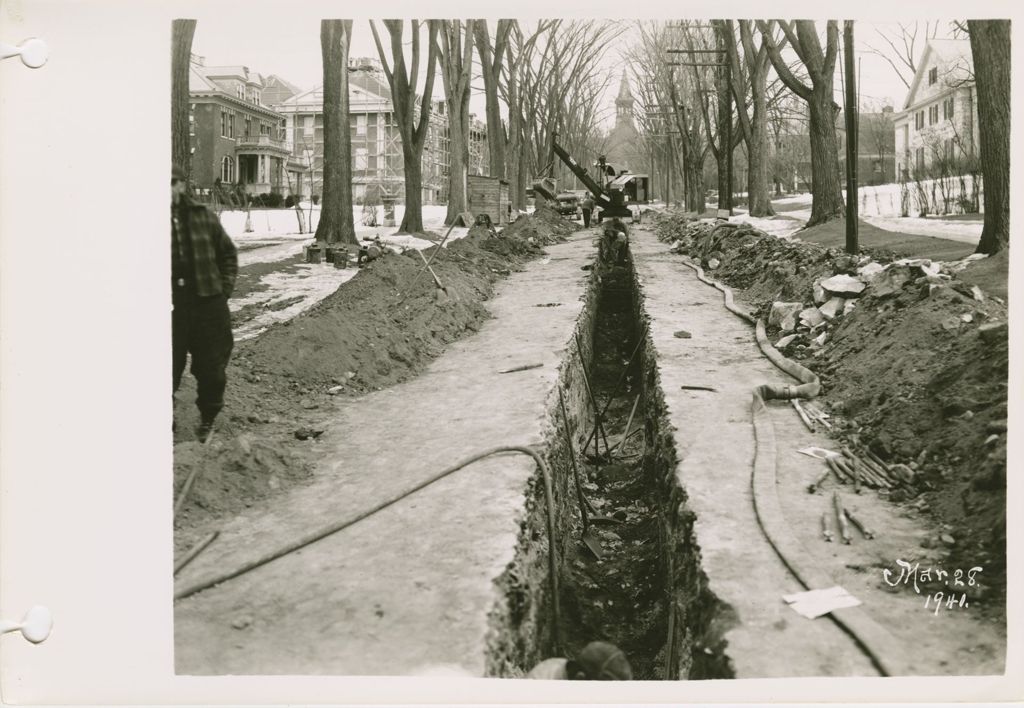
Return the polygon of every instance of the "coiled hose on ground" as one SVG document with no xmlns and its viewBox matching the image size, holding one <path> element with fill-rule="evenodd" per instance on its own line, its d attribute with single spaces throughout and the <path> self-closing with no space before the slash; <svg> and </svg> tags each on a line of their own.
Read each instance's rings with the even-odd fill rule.
<svg viewBox="0 0 1024 708">
<path fill-rule="evenodd" d="M 764 323 L 736 305 L 730 288 L 707 277 L 701 267 L 687 259 L 682 262 L 695 271 L 698 279 L 723 293 L 725 308 L 754 325 L 757 343 L 763 354 L 780 369 L 800 381 L 800 385 L 763 384 L 755 388 L 752 398 L 752 416 L 755 435 L 755 454 L 752 477 L 753 497 L 756 516 L 765 536 L 784 564 L 807 590 L 828 588 L 835 584 L 833 579 L 820 569 L 797 538 L 793 534 L 785 518 L 777 492 L 777 452 L 774 429 L 765 401 L 775 399 L 814 398 L 820 393 L 820 381 L 812 371 L 782 355 L 767 339 Z M 835 609 L 829 615 L 861 648 L 883 676 L 907 675 L 913 672 L 909 660 L 901 654 L 893 636 L 859 607 Z"/>
</svg>

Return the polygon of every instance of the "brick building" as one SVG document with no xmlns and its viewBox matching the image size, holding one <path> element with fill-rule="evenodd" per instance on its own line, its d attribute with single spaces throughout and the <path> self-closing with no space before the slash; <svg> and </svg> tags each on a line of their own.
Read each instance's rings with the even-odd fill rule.
<svg viewBox="0 0 1024 708">
<path fill-rule="evenodd" d="M 389 87 L 378 60 L 365 58 L 352 58 L 349 62 L 349 104 L 352 156 L 353 200 L 360 203 L 387 195 L 400 199 L 404 197 L 404 176 L 401 138 L 395 120 Z M 311 167 L 310 180 L 303 185 L 303 195 L 321 194 L 323 170 L 323 98 L 322 85 L 290 97 L 273 107 L 284 119 L 284 134 L 291 159 Z M 447 199 L 449 156 L 448 128 L 444 101 L 434 101 L 423 156 L 422 190 L 424 203 L 441 202 Z M 479 121 L 471 119 L 469 174 L 484 174 L 487 164 L 486 127 Z"/>
<path fill-rule="evenodd" d="M 201 191 L 210 190 L 218 180 L 225 185 L 242 185 L 249 194 L 264 194 L 273 192 L 285 195 L 299 192 L 303 174 L 308 171 L 304 164 L 292 155 L 286 143 L 284 118 L 263 103 L 263 92 L 267 83 L 260 75 L 244 66 L 207 67 L 201 56 L 193 56 L 190 66 L 190 139 L 192 151 L 191 171 L 193 186 Z"/>
</svg>

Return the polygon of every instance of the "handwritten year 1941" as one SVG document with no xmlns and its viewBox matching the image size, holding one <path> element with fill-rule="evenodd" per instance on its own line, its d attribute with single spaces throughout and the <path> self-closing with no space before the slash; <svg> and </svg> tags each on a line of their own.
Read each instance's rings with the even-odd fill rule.
<svg viewBox="0 0 1024 708">
<path fill-rule="evenodd" d="M 894 571 L 888 568 L 883 570 L 883 581 L 891 587 L 912 584 L 916 593 L 922 595 L 921 584 L 928 590 L 940 582 L 946 590 L 926 591 L 924 605 L 925 609 L 933 610 L 935 616 L 942 609 L 968 608 L 969 604 L 966 592 L 957 588 L 973 587 L 979 584 L 977 576 L 984 568 L 976 566 L 966 571 L 955 569 L 951 573 L 945 569 L 928 567 L 922 569 L 919 562 L 913 564 L 897 558 L 896 563 L 899 575 L 893 580 Z"/>
</svg>

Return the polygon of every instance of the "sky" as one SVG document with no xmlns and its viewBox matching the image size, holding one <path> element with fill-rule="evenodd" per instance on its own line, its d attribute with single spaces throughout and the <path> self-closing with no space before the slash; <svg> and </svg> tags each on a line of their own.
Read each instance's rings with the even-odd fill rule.
<svg viewBox="0 0 1024 708">
<path fill-rule="evenodd" d="M 321 83 L 322 73 L 318 20 L 288 20 L 269 13 L 195 12 L 198 21 L 192 51 L 206 58 L 207 65 L 243 65 L 264 75 L 276 74 L 303 89 L 313 88 Z M 860 60 L 860 91 L 862 98 L 889 104 L 900 110 L 908 90 L 887 62 L 867 48 L 868 43 L 880 48 L 885 46 L 875 30 L 894 30 L 896 25 L 858 21 L 855 26 L 856 55 Z M 356 20 L 353 25 L 353 38 L 350 57 L 378 57 L 367 20 Z M 602 112 L 609 117 L 614 115 L 612 108 L 623 64 L 619 51 L 612 49 L 604 59 L 614 77 L 604 101 L 608 109 Z M 476 75 L 470 110 L 483 120 L 484 104 L 481 79 Z M 443 89 L 439 76 L 435 83 L 435 96 L 442 96 Z M 923 51 L 924 42 L 919 40 L 916 47 L 918 55 Z M 628 30 L 621 41 L 629 42 L 633 32 Z M 841 70 L 843 57 L 840 53 L 836 72 Z M 387 42 L 387 34 L 378 23 L 383 39 Z M 838 75 L 834 86 L 840 91 Z"/>
</svg>

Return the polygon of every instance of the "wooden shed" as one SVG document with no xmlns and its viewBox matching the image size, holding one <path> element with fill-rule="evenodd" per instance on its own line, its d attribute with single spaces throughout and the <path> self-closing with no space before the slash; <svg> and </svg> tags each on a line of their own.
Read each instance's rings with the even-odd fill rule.
<svg viewBox="0 0 1024 708">
<path fill-rule="evenodd" d="M 499 178 L 479 175 L 468 175 L 468 200 L 470 212 L 476 217 L 484 213 L 489 215 L 493 224 L 498 225 L 507 225 L 509 221 L 509 183 Z"/>
</svg>

